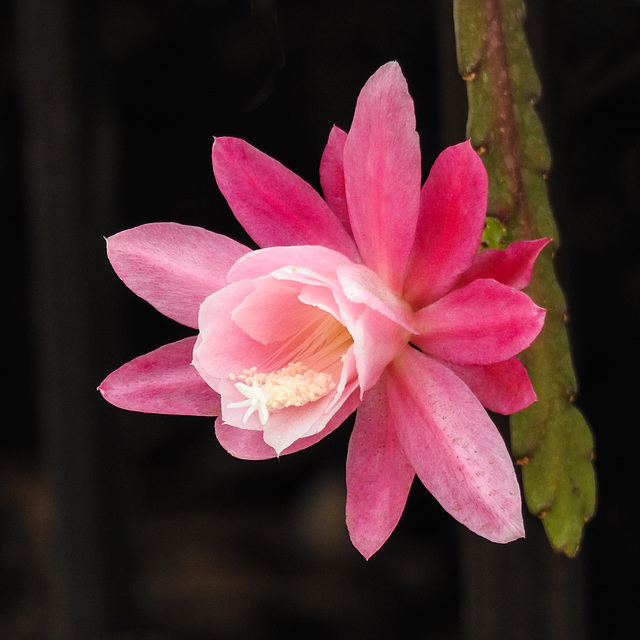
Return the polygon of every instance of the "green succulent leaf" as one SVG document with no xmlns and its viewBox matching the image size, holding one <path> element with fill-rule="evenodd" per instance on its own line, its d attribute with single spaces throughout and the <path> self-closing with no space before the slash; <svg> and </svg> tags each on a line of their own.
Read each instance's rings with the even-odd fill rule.
<svg viewBox="0 0 640 640">
<path fill-rule="evenodd" d="M 596 497 L 592 434 L 584 418 L 573 404 L 577 390 L 566 328 L 567 316 L 565 299 L 555 277 L 553 258 L 558 247 L 558 234 L 549 202 L 545 180 L 550 168 L 550 154 L 542 126 L 534 107 L 540 95 L 540 84 L 531 59 L 523 29 L 525 7 L 522 0 L 453 0 L 459 72 L 466 82 L 469 109 L 466 134 L 483 160 L 489 176 L 488 216 L 495 219 L 504 231 L 500 238 L 506 245 L 512 241 L 548 237 L 553 239 L 539 257 L 527 292 L 537 304 L 547 309 L 545 327 L 533 344 L 521 356 L 538 396 L 538 402 L 510 418 L 512 452 L 521 466 L 525 498 L 529 510 L 541 518 L 552 548 L 571 557 L 578 552 L 585 522 L 594 514 Z"/>
</svg>

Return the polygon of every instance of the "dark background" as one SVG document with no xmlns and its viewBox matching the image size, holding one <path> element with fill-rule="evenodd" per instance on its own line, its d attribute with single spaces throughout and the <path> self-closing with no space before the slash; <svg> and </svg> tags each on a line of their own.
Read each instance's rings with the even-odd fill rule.
<svg viewBox="0 0 640 640">
<path fill-rule="evenodd" d="M 145 222 L 168 220 L 199 225 L 246 240 L 217 190 L 209 164 L 213 135 L 241 136 L 318 186 L 317 167 L 332 123 L 348 129 L 359 88 L 381 63 L 399 59 L 416 103 L 425 171 L 444 145 L 464 140 L 465 96 L 455 70 L 450 4 L 447 0 L 279 0 L 244 0 L 121 0 L 90 3 L 77 0 L 21 0 L 0 5 L 0 178 L 5 326 L 2 438 L 0 445 L 0 638 L 15 640 L 188 640 L 283 637 L 368 639 L 537 638 L 633 638 L 637 630 L 638 574 L 637 459 L 640 443 L 637 418 L 640 297 L 640 8 L 637 2 L 530 1 L 527 29 L 545 93 L 540 107 L 555 161 L 549 185 L 562 239 L 557 268 L 569 302 L 574 360 L 581 385 L 578 403 L 596 432 L 600 511 L 587 529 L 581 558 L 570 561 L 548 552 L 535 519 L 526 522 L 530 540 L 478 553 L 457 525 L 417 483 L 397 531 L 368 563 L 350 546 L 344 523 L 344 465 L 349 425 L 309 450 L 279 460 L 254 463 L 234 460 L 215 442 L 212 420 L 127 414 L 104 403 L 94 387 L 122 362 L 186 334 L 127 290 L 109 268 L 102 237 Z M 468 617 L 482 587 L 469 583 L 468 563 L 493 576 L 510 598 L 491 601 L 492 615 L 518 631 L 474 631 Z"/>
</svg>

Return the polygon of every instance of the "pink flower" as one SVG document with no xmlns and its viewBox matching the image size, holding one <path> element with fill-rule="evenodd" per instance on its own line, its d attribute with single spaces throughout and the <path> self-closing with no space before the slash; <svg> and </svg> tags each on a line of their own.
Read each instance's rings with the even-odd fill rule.
<svg viewBox="0 0 640 640">
<path fill-rule="evenodd" d="M 108 255 L 117 274 L 136 293 L 172 319 L 198 330 L 198 334 L 135 359 L 108 376 L 99 388 L 110 403 L 135 411 L 217 416 L 216 434 L 223 447 L 237 458 L 262 459 L 301 450 L 324 438 L 358 407 L 347 457 L 347 523 L 353 543 L 367 559 L 380 548 L 399 522 L 415 474 L 450 514 L 477 534 L 501 543 L 523 536 L 519 487 L 508 450 L 484 408 L 509 415 L 536 400 L 527 373 L 515 356 L 532 342 L 542 327 L 545 313 L 520 290 L 528 284 L 533 263 L 547 240 L 513 243 L 505 250 L 478 251 L 485 218 L 487 179 L 483 165 L 468 142 L 444 150 L 421 188 L 421 160 L 413 104 L 398 64 L 389 62 L 370 77 L 359 97 L 350 131 L 332 130 L 320 165 L 323 198 L 299 177 L 240 139 L 217 138 L 212 155 L 215 178 L 235 215 L 262 250 L 253 251 L 230 239 L 202 229 L 170 223 L 149 224 L 116 234 L 108 240 Z"/>
</svg>

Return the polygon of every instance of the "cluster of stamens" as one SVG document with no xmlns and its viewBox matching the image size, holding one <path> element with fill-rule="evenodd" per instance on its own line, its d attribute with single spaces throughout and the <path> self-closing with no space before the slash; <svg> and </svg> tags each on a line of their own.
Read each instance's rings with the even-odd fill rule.
<svg viewBox="0 0 640 640">
<path fill-rule="evenodd" d="M 257 367 L 246 369 L 240 375 L 230 374 L 230 380 L 238 380 L 234 386 L 247 399 L 242 401 L 228 404 L 228 408 L 241 408 L 248 407 L 243 419 L 244 425 L 253 413 L 257 411 L 261 424 L 266 424 L 269 416 L 269 411 L 294 406 L 301 406 L 319 399 L 326 395 L 336 387 L 330 373 L 314 371 L 300 362 L 291 362 L 286 366 L 274 372 L 266 373 L 258 372 Z"/>
</svg>

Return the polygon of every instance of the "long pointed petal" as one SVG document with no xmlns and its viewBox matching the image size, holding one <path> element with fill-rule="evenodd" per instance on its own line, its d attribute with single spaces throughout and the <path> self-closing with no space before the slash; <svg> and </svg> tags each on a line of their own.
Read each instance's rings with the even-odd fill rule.
<svg viewBox="0 0 640 640">
<path fill-rule="evenodd" d="M 321 197 L 308 183 L 275 160 L 240 139 L 223 137 L 215 139 L 212 152 L 212 163 L 217 183 L 235 216 L 249 234 L 259 246 L 321 245 L 338 251 L 358 262 L 359 258 L 352 237 Z"/>
<path fill-rule="evenodd" d="M 524 536 L 520 492 L 513 464 L 504 442 L 497 429 L 469 388 L 446 366 L 408 347 L 393 364 L 388 379 L 389 402 L 392 407 L 399 439 L 407 457 L 422 482 L 448 513 L 472 531 L 494 542 L 505 543 Z"/>
<path fill-rule="evenodd" d="M 539 240 L 513 242 L 504 249 L 490 249 L 479 252 L 475 257 L 472 267 L 460 277 L 455 286 L 459 288 L 476 279 L 493 279 L 510 287 L 520 290 L 529 284 L 534 263 L 541 250 L 549 243 L 550 239 L 537 239 Z"/>
<path fill-rule="evenodd" d="M 320 181 L 325 201 L 345 227 L 351 235 L 351 225 L 347 207 L 344 172 L 344 147 L 348 134 L 338 127 L 334 126 L 331 131 L 320 164 Z"/>
<path fill-rule="evenodd" d="M 204 382 L 191 364 L 192 352 L 196 337 L 189 337 L 174 343 L 168 344 L 147 354 L 138 357 L 122 366 L 107 377 L 98 388 L 107 401 L 120 408 L 139 412 L 178 415 L 212 416 L 221 414 L 220 396 Z"/>
<path fill-rule="evenodd" d="M 450 290 L 460 275 L 471 266 L 480 243 L 485 220 L 488 183 L 487 175 L 482 162 L 469 143 L 465 142 L 445 149 L 436 160 L 422 189 L 419 219 L 405 287 L 405 297 L 415 308 L 419 308 L 437 299 Z"/>
<path fill-rule="evenodd" d="M 383 66 L 367 81 L 358 98 L 353 120 L 344 149 L 344 166 L 347 201 L 352 230 L 365 265 L 372 269 L 396 292 L 401 292 L 408 259 L 414 237 L 420 198 L 421 165 L 418 134 L 415 129 L 415 118 L 413 102 L 407 91 L 407 84 L 397 63 L 393 62 Z"/>
<path fill-rule="evenodd" d="M 191 328 L 197 328 L 199 304 L 209 295 L 227 285 L 226 274 L 237 259 L 250 251 L 247 247 L 227 237 L 197 227 L 171 223 L 151 223 L 117 233 L 107 239 L 107 251 L 109 259 L 116 273 L 130 289 L 165 315 Z"/>
<path fill-rule="evenodd" d="M 384 379 L 371 390 L 358 410 L 348 449 L 346 468 L 347 498 L 346 503 L 346 521 L 352 542 L 367 560 L 383 545 L 395 528 L 403 512 L 415 473 L 408 461 L 396 436 L 393 412 L 389 406 Z"/>
<path fill-rule="evenodd" d="M 423 351 L 443 360 L 457 364 L 490 364 L 511 358 L 530 345 L 541 330 L 546 312 L 535 305 L 527 295 L 492 280 L 477 280 L 464 287 L 453 291 L 431 305 L 424 308 L 415 314 L 416 329 L 420 331 L 420 335 L 413 337 L 411 341 Z"/>
<path fill-rule="evenodd" d="M 468 386 L 484 407 L 497 413 L 508 415 L 515 413 L 527 407 L 537 400 L 537 397 L 525 368 L 517 358 L 514 357 L 504 361 L 488 365 L 459 365 L 447 364 Z"/>
</svg>

